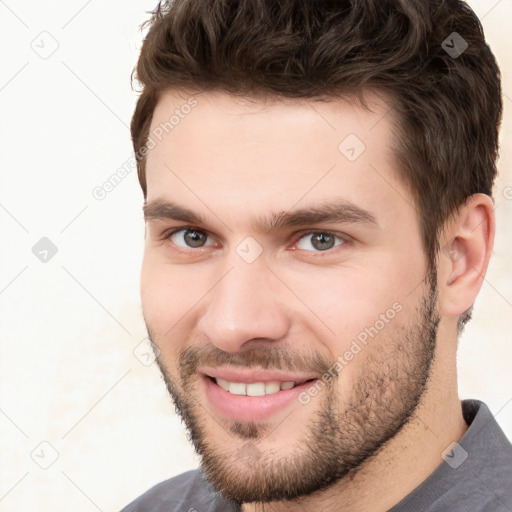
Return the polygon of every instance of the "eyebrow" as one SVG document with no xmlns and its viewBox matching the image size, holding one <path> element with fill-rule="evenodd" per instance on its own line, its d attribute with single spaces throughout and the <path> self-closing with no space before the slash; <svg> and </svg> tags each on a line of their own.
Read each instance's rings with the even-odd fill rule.
<svg viewBox="0 0 512 512">
<path fill-rule="evenodd" d="M 272 214 L 269 216 L 251 221 L 252 228 L 261 232 L 268 232 L 293 227 L 324 223 L 355 223 L 379 226 L 375 216 L 365 209 L 361 208 L 346 200 L 337 200 L 315 206 Z M 144 221 L 161 220 L 172 220 L 195 224 L 207 225 L 207 221 L 201 215 L 187 208 L 166 200 L 153 200 L 143 205 Z"/>
<path fill-rule="evenodd" d="M 145 202 L 143 206 L 144 221 L 159 220 L 167 219 L 185 222 L 192 224 L 204 224 L 204 219 L 199 215 L 191 210 L 169 201 L 159 200 L 154 200 L 149 202 Z"/>
</svg>

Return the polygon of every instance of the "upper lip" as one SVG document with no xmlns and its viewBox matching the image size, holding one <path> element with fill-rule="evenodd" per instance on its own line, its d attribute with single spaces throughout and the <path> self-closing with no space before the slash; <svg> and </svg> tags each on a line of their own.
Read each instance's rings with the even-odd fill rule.
<svg viewBox="0 0 512 512">
<path fill-rule="evenodd" d="M 223 379 L 230 382 L 236 382 L 249 384 L 259 382 L 267 383 L 270 382 L 304 382 L 318 377 L 310 374 L 300 373 L 292 373 L 275 370 L 252 369 L 220 367 L 218 368 L 203 368 L 201 372 L 210 377 Z"/>
</svg>

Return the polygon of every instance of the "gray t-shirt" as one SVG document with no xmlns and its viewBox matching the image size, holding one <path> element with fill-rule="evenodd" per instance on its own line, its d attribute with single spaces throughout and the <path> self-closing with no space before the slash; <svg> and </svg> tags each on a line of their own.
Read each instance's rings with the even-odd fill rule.
<svg viewBox="0 0 512 512">
<path fill-rule="evenodd" d="M 512 512 L 512 446 L 486 405 L 479 400 L 462 400 L 463 416 L 469 427 L 462 439 L 449 451 L 444 454 L 444 460 L 429 477 L 388 512 Z M 158 484 L 123 509 L 121 512 L 240 512 L 240 505 L 226 500 L 212 489 L 200 470 L 193 470 Z"/>
</svg>

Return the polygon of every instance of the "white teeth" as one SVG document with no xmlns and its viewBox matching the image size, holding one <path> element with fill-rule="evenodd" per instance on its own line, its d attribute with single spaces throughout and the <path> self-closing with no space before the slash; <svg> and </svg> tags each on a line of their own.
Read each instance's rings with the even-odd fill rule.
<svg viewBox="0 0 512 512">
<path fill-rule="evenodd" d="M 229 382 L 226 380 L 219 378 L 217 378 L 216 381 L 218 385 L 224 389 L 224 390 L 229 391 Z"/>
<path fill-rule="evenodd" d="M 266 394 L 266 390 L 265 385 L 264 383 L 251 383 L 246 385 L 246 394 L 249 396 L 263 396 Z"/>
<path fill-rule="evenodd" d="M 246 395 L 246 384 L 242 383 L 230 382 L 229 385 L 229 392 L 233 394 L 240 395 Z"/>
<path fill-rule="evenodd" d="M 215 378 L 217 384 L 222 388 L 232 394 L 254 396 L 254 397 L 268 395 L 276 393 L 281 390 L 285 390 L 293 388 L 296 383 L 292 381 L 282 382 L 274 381 L 266 383 L 260 382 L 247 384 L 243 383 L 231 382 L 221 378 Z"/>
<path fill-rule="evenodd" d="M 278 382 L 269 382 L 265 384 L 265 393 L 268 394 L 272 394 L 278 392 L 280 389 L 280 383 Z"/>
</svg>

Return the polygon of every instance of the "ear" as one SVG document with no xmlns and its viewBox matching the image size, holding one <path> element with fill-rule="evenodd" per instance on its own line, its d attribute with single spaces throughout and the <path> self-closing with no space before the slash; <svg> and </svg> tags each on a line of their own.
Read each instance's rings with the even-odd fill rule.
<svg viewBox="0 0 512 512">
<path fill-rule="evenodd" d="M 494 204 L 490 196 L 483 194 L 475 194 L 469 198 L 466 204 L 460 208 L 459 212 L 444 230 L 441 242 L 441 251 L 438 268 L 439 306 L 441 316 L 455 317 L 460 315 L 472 306 L 481 288 L 486 273 L 494 242 L 495 226 Z"/>
</svg>

